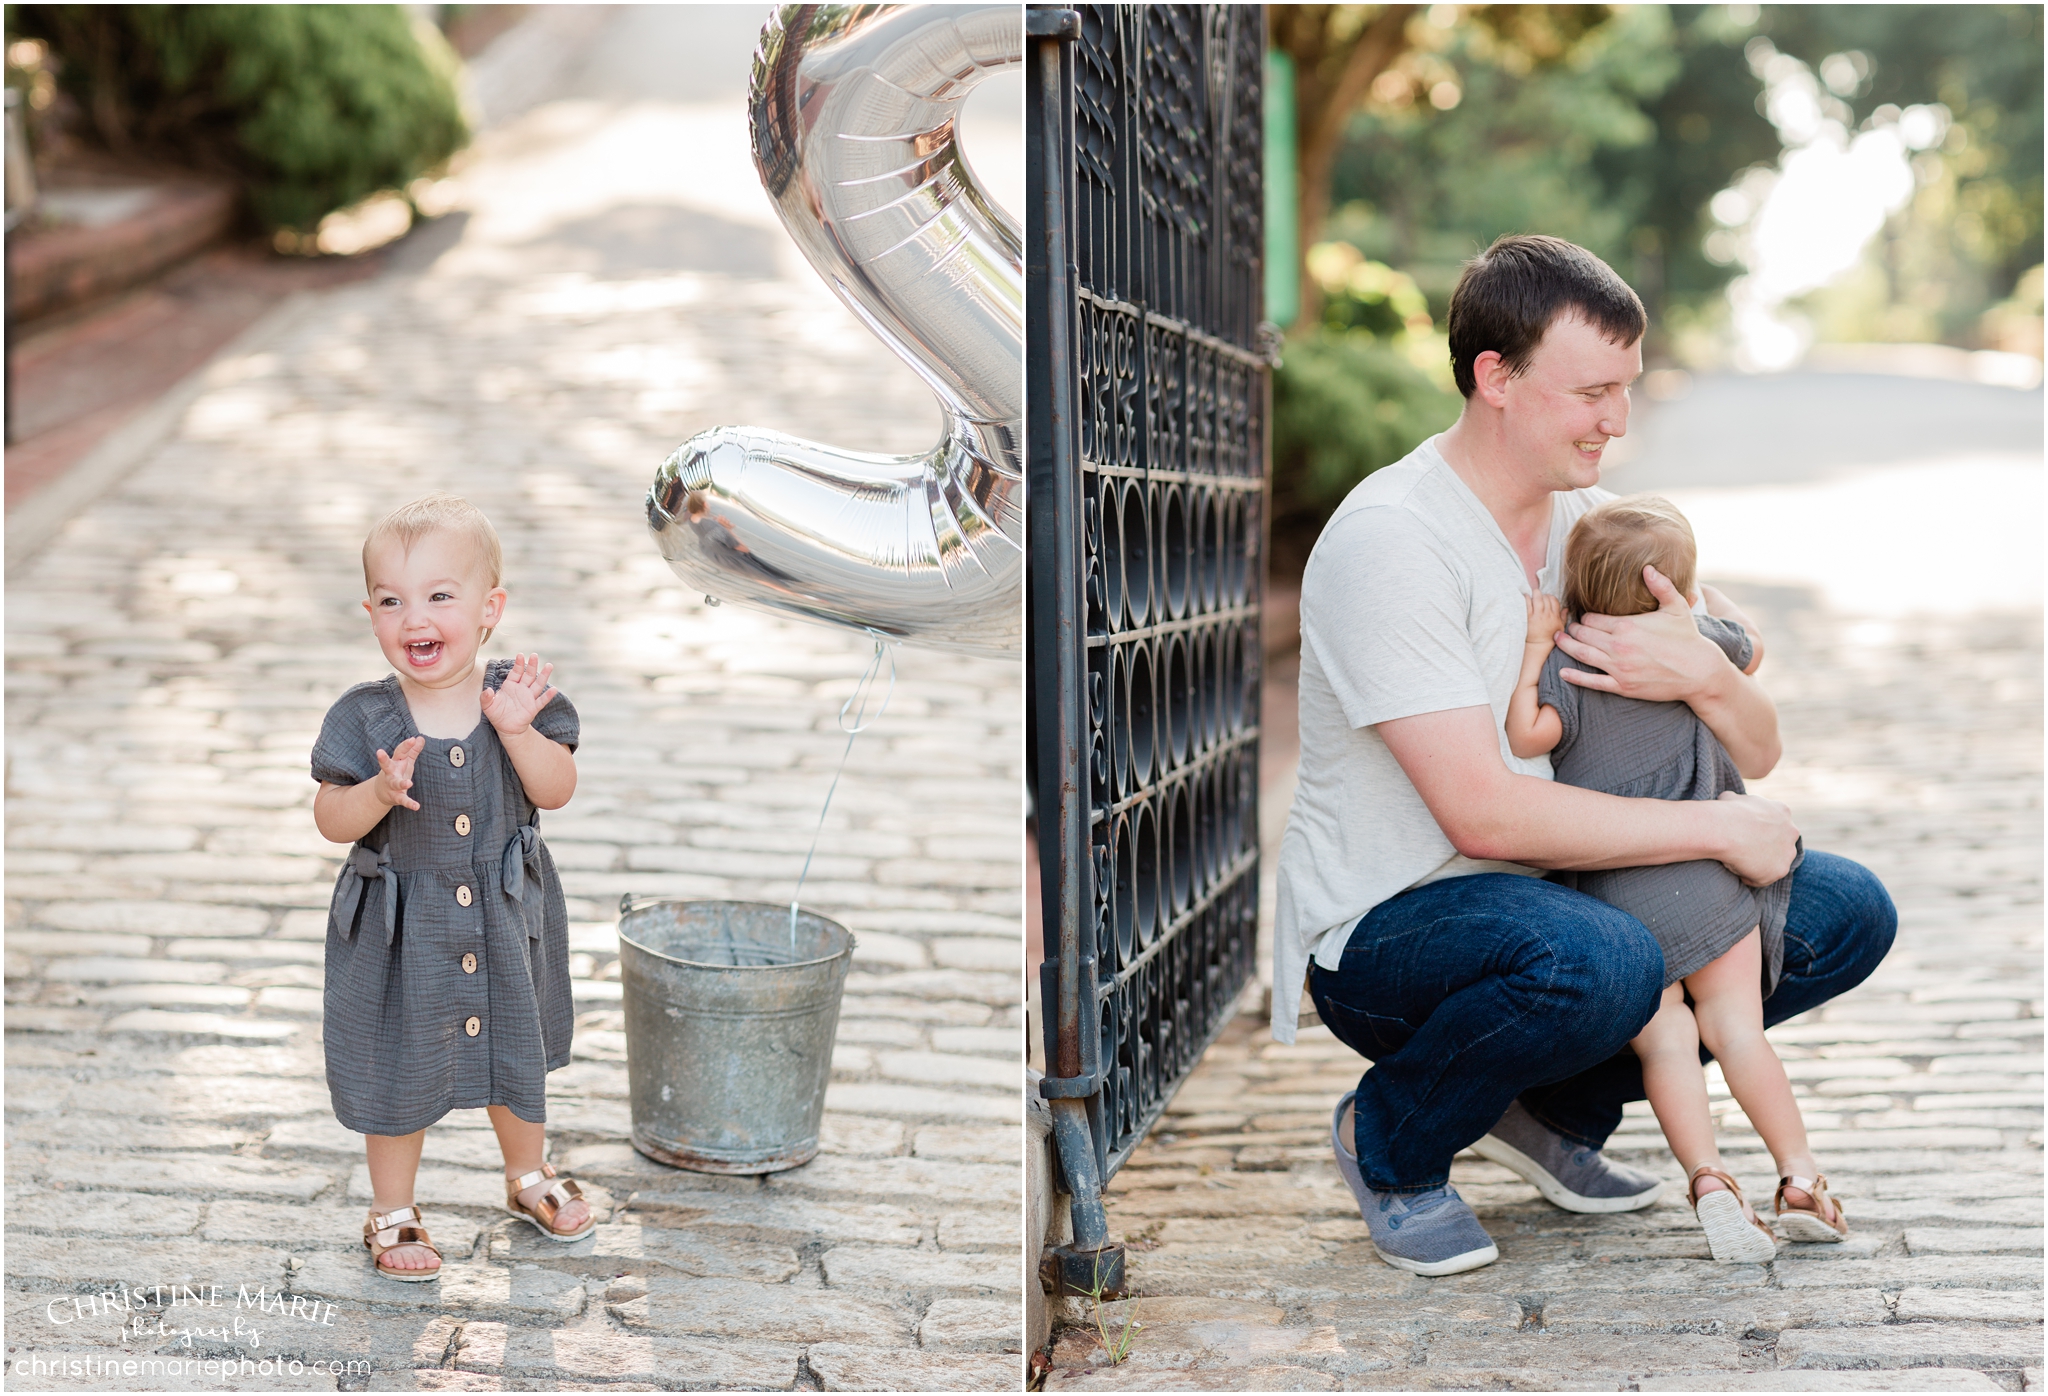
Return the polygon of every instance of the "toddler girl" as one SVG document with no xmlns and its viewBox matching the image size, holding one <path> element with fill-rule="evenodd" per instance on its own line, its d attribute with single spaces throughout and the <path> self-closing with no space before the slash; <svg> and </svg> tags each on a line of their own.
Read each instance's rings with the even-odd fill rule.
<svg viewBox="0 0 2048 1396">
<path fill-rule="evenodd" d="M 1839 1241 L 1847 1226 L 1810 1154 L 1803 1123 L 1782 1065 L 1764 1035 L 1762 1001 L 1774 990 L 1780 970 L 1791 874 L 1764 888 L 1750 888 L 1718 861 L 1706 861 L 1577 873 L 1569 882 L 1641 920 L 1664 948 L 1667 981 L 1659 1010 L 1631 1045 L 1641 1059 L 1645 1090 L 1672 1150 L 1688 1173 L 1690 1197 L 1717 1261 L 1768 1261 L 1775 1253 L 1775 1234 L 1751 1210 L 1734 1178 L 1720 1167 L 1698 1048 L 1703 1043 L 1714 1054 L 1737 1101 L 1774 1155 L 1781 1181 L 1773 1204 L 1779 1231 L 1789 1240 Z M 1552 642 L 1566 615 L 1632 615 L 1659 609 L 1645 577 L 1654 571 L 1696 605 L 1694 537 L 1684 515 L 1659 497 L 1607 501 L 1581 517 L 1566 541 L 1564 603 L 1544 594 L 1531 596 L 1525 657 L 1504 725 L 1512 751 L 1525 758 L 1548 752 L 1558 781 L 1625 797 L 1710 800 L 1745 787 L 1727 751 L 1685 703 L 1638 700 L 1569 684 L 1560 674 L 1574 663 Z M 1696 615 L 1697 628 L 1748 673 L 1758 661 L 1754 641 L 1737 621 Z"/>
<path fill-rule="evenodd" d="M 442 1265 L 413 1197 L 425 1128 L 451 1110 L 486 1107 L 504 1155 L 509 1209 L 557 1240 L 576 1240 L 596 1224 L 577 1187 L 544 1162 L 545 1073 L 569 1062 L 572 1021 L 564 898 L 550 856 L 537 835 L 537 810 L 563 807 L 574 791 L 578 717 L 537 655 L 479 664 L 478 651 L 505 613 L 499 540 L 486 517 L 464 500 L 438 492 L 399 508 L 373 527 L 362 553 L 373 635 L 395 674 L 351 688 L 327 713 L 312 758 L 316 826 L 331 842 L 354 842 L 333 893 L 327 936 L 324 1045 L 334 1112 L 344 1127 L 365 1135 L 373 1198 L 363 1240 L 379 1273 L 403 1281 L 433 1280 Z"/>
</svg>

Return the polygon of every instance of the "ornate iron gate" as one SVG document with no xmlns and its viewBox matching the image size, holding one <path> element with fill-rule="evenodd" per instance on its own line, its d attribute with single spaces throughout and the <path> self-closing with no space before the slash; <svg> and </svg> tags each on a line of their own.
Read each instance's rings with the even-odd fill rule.
<svg viewBox="0 0 2048 1396">
<path fill-rule="evenodd" d="M 1041 971 L 1048 1071 L 1041 1093 L 1053 1104 L 1059 1159 L 1075 1204 L 1075 1251 L 1098 1253 L 1107 1239 L 1098 1196 L 1219 1031 L 1253 971 L 1257 901 L 1257 796 L 1268 365 L 1261 341 L 1263 9 L 1259 6 L 1101 5 L 1028 11 L 1027 112 L 1027 334 L 1030 718 L 1047 955 Z"/>
</svg>

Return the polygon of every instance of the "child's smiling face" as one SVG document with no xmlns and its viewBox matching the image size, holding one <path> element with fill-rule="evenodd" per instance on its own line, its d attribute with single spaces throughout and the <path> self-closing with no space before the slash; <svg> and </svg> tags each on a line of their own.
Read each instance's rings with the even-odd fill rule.
<svg viewBox="0 0 2048 1396">
<path fill-rule="evenodd" d="M 498 624 L 506 601 L 505 589 L 490 584 L 471 548 L 448 532 L 433 532 L 418 539 L 408 553 L 395 539 L 372 551 L 367 562 L 371 593 L 365 603 L 382 653 L 404 680 L 428 688 L 450 687 L 472 676 L 484 633 Z"/>
</svg>

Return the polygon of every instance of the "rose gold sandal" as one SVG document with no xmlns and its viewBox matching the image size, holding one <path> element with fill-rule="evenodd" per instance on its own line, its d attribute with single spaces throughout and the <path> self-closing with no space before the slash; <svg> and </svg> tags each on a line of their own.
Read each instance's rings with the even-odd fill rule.
<svg viewBox="0 0 2048 1396">
<path fill-rule="evenodd" d="M 363 1243 L 370 1252 L 374 1267 L 381 1276 L 401 1282 L 424 1282 L 438 1279 L 443 1257 L 431 1241 L 416 1206 L 409 1205 L 384 1214 L 372 1211 L 364 1226 Z M 387 1252 L 408 1245 L 420 1246 L 433 1253 L 436 1261 L 433 1267 L 404 1269 L 384 1266 L 381 1259 Z M 377 1232 L 398 1228 L 398 1240 L 389 1246 L 376 1241 Z"/>
<path fill-rule="evenodd" d="M 570 1201 L 583 1198 L 580 1187 L 573 1179 L 560 1179 L 529 1207 L 519 1201 L 519 1193 L 547 1179 L 557 1178 L 557 1172 L 551 1164 L 543 1163 L 540 1168 L 507 1181 L 507 1208 L 516 1216 L 526 1219 L 553 1241 L 571 1242 L 588 1235 L 597 1225 L 594 1210 L 581 1228 L 574 1231 L 558 1230 L 554 1220 Z"/>
<path fill-rule="evenodd" d="M 1688 1176 L 1688 1196 L 1708 1238 L 1713 1260 L 1722 1263 L 1765 1263 L 1775 1258 L 1776 1235 L 1749 1207 L 1734 1176 L 1713 1165 L 1701 1165 Z M 1696 1185 L 1703 1176 L 1721 1181 L 1727 1191 L 1699 1193 Z"/>
<path fill-rule="evenodd" d="M 1848 1236 L 1845 1211 L 1829 1194 L 1824 1174 L 1811 1179 L 1788 1174 L 1780 1179 L 1773 1204 L 1778 1231 L 1786 1240 L 1808 1242 L 1839 1242 Z M 1785 1196 L 1787 1189 L 1796 1189 L 1808 1194 L 1810 1201 L 1806 1206 L 1788 1206 Z M 1836 1219 L 1833 1223 L 1826 1220 L 1826 1213 L 1831 1208 Z"/>
</svg>

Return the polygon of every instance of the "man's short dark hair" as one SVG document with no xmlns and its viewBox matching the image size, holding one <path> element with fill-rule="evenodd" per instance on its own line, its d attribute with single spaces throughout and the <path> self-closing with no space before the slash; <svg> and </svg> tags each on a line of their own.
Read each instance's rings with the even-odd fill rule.
<svg viewBox="0 0 2048 1396">
<path fill-rule="evenodd" d="M 1548 235 L 1504 235 L 1466 266 L 1450 300 L 1448 334 L 1455 382 L 1466 399 L 1475 392 L 1474 362 L 1481 353 L 1496 351 L 1512 375 L 1524 373 L 1547 328 L 1562 314 L 1575 311 L 1613 343 L 1629 345 L 1643 337 L 1648 317 L 1637 295 L 1604 261 L 1582 247 Z"/>
</svg>

